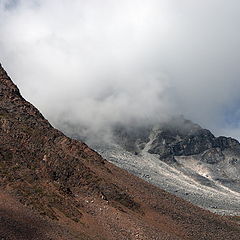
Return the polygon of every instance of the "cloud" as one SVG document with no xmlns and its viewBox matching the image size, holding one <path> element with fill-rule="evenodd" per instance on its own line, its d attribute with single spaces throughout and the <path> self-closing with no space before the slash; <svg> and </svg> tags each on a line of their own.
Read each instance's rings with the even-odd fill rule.
<svg viewBox="0 0 240 240">
<path fill-rule="evenodd" d="M 216 134 L 231 133 L 237 126 L 233 123 L 239 120 L 238 108 L 240 84 L 239 78 L 240 74 L 240 36 L 239 29 L 240 17 L 238 11 L 240 5 L 239 1 L 209 0 L 198 1 L 182 0 L 137 0 L 126 1 L 108 0 L 99 1 L 95 0 L 51 0 L 25 0 L 11 1 L 1 0 L 0 5 L 0 47 L 1 61 L 12 77 L 21 89 L 24 96 L 36 105 L 55 126 L 82 126 L 95 132 L 116 123 L 144 122 L 164 120 L 174 114 L 183 114 L 188 118 L 212 129 Z M 231 109 L 232 122 L 226 121 L 226 114 Z"/>
</svg>

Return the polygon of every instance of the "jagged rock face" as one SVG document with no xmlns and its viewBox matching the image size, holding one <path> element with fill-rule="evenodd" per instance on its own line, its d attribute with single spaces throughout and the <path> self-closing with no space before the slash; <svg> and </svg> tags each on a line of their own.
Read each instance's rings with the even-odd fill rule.
<svg viewBox="0 0 240 240">
<path fill-rule="evenodd" d="M 206 150 L 211 148 L 214 142 L 214 136 L 207 130 L 201 129 L 197 131 L 196 132 L 184 135 L 183 134 L 179 135 L 178 131 L 174 131 L 164 130 L 159 133 L 154 141 L 153 140 L 152 146 L 149 150 L 149 153 L 158 154 L 162 159 L 166 158 L 170 156 L 181 156 L 185 155 L 186 156 L 198 154 Z"/>
<path fill-rule="evenodd" d="M 240 145 L 238 141 L 229 137 L 215 137 L 208 129 L 203 129 L 198 125 L 191 122 L 191 121 L 180 118 L 175 118 L 167 123 L 160 125 L 155 131 L 155 135 L 148 152 L 152 154 L 157 154 L 161 160 L 168 162 L 176 162 L 174 159 L 175 156 L 186 156 L 199 155 L 202 161 L 211 164 L 217 163 L 225 159 L 223 152 L 228 150 L 240 157 Z M 119 126 L 113 129 L 114 138 L 116 142 L 124 147 L 128 151 L 138 153 L 150 140 L 150 135 L 154 127 L 127 127 Z"/>
<path fill-rule="evenodd" d="M 225 157 L 220 148 L 211 148 L 209 149 L 202 154 L 200 159 L 202 159 L 200 160 L 206 163 L 213 164 L 214 164 L 218 163 L 224 160 L 225 158 Z"/>
<path fill-rule="evenodd" d="M 171 156 L 186 156 L 195 155 L 203 153 L 208 150 L 213 149 L 216 151 L 208 151 L 208 158 L 204 153 L 202 160 L 211 163 L 216 163 L 216 161 L 221 161 L 223 158 L 223 154 L 219 153 L 218 148 L 220 152 L 226 149 L 230 148 L 234 151 L 237 151 L 240 147 L 239 143 L 235 140 L 230 138 L 223 137 L 215 138 L 213 134 L 209 130 L 201 129 L 189 134 L 181 135 L 176 131 L 163 130 L 158 134 L 152 144 L 151 148 L 149 149 L 149 153 L 158 154 L 162 160 Z M 210 160 L 214 157 L 215 161 Z"/>
<path fill-rule="evenodd" d="M 240 145 L 238 141 L 234 139 L 222 136 L 216 138 L 208 129 L 203 129 L 198 125 L 191 122 L 180 117 L 181 118 L 175 118 L 167 123 L 151 126 L 118 126 L 114 128 L 113 133 L 115 143 L 109 143 L 110 146 L 99 145 L 91 146 L 100 152 L 106 158 L 119 166 L 168 191 L 209 210 L 223 214 L 240 214 L 240 208 L 239 204 L 240 198 Z"/>
<path fill-rule="evenodd" d="M 227 150 L 231 150 L 235 154 L 239 155 L 240 145 L 238 141 L 234 139 L 225 137 L 216 137 L 208 130 L 204 129 L 200 129 L 195 132 L 189 134 L 183 135 L 179 135 L 177 131 L 172 131 L 164 130 L 159 133 L 153 142 L 151 148 L 149 149 L 149 153 L 156 154 L 160 155 L 160 159 L 168 159 L 169 157 L 180 156 L 186 156 L 197 155 L 201 154 L 201 161 L 211 164 L 217 163 L 225 159 L 223 151 Z"/>
</svg>

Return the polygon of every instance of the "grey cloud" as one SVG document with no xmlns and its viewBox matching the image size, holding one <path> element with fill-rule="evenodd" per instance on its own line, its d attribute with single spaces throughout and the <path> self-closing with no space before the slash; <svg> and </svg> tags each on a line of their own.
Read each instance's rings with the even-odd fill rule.
<svg viewBox="0 0 240 240">
<path fill-rule="evenodd" d="M 213 130 L 217 134 L 239 132 L 238 128 L 225 122 L 226 110 L 239 101 L 240 77 L 240 31 L 239 1 L 209 0 L 198 1 L 182 0 L 147 0 L 118 1 L 76 0 L 46 0 L 32 1 L 22 0 L 9 10 L 5 8 L 6 1 L 0 1 L 0 51 L 2 63 L 22 90 L 23 95 L 37 106 L 54 125 L 62 127 L 68 124 L 75 126 L 84 126 L 94 132 L 115 123 L 162 121 L 175 114 L 181 114 Z M 239 111 L 237 105 L 235 111 Z"/>
</svg>

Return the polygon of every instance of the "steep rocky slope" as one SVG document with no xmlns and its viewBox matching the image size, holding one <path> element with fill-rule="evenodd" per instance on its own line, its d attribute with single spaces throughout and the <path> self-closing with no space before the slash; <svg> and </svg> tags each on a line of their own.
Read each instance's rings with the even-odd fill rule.
<svg viewBox="0 0 240 240">
<path fill-rule="evenodd" d="M 84 143 L 71 139 L 52 127 L 36 108 L 22 98 L 17 87 L 12 82 L 2 67 L 0 66 L 0 214 L 0 238 L 6 239 L 122 239 L 239 239 L 240 229 L 239 225 L 222 217 L 212 214 L 151 185 L 104 160 L 99 154 L 92 150 Z"/>
<path fill-rule="evenodd" d="M 225 137 L 215 137 L 208 129 L 203 129 L 198 125 L 186 120 L 182 117 L 176 117 L 168 122 L 160 125 L 150 126 L 117 126 L 113 128 L 113 139 L 111 143 L 96 143 L 91 146 L 98 150 L 104 157 L 117 165 L 152 183 L 193 203 L 217 213 L 229 215 L 240 215 L 240 145 L 238 141 L 234 139 Z"/>
</svg>

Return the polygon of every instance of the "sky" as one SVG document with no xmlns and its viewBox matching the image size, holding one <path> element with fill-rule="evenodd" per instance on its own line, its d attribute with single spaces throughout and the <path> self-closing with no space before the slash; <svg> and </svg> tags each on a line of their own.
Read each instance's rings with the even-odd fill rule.
<svg viewBox="0 0 240 240">
<path fill-rule="evenodd" d="M 121 0 L 6 0 L 0 0 L 0 61 L 13 80 L 19 87 L 23 96 L 34 104 L 54 126 L 65 129 L 70 126 L 76 130 L 85 129 L 87 134 L 93 133 L 117 123 L 127 124 L 166 121 L 172 116 L 182 114 L 187 118 L 211 130 L 217 135 L 226 135 L 240 139 L 240 0 Z"/>
</svg>

